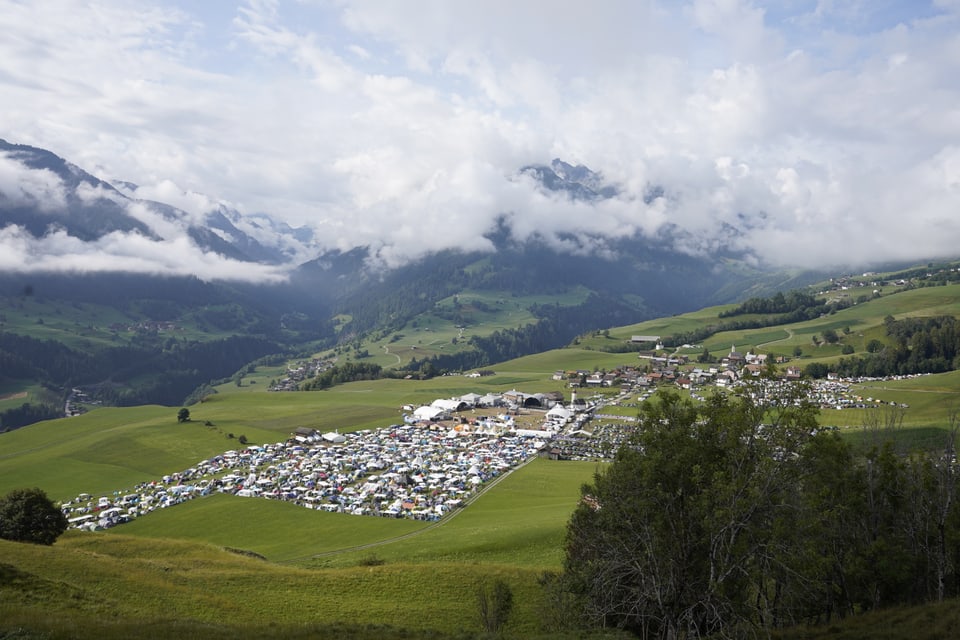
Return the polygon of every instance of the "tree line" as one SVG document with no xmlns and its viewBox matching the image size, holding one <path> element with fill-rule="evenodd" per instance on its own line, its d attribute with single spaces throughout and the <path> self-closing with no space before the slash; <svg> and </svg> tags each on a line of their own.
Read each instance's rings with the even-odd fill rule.
<svg viewBox="0 0 960 640">
<path fill-rule="evenodd" d="M 827 305 L 823 300 L 819 300 L 811 293 L 799 290 L 795 290 L 787 293 L 779 292 L 769 297 L 752 297 L 736 307 L 719 313 L 718 318 L 725 318 L 748 314 L 785 314 L 817 308 L 822 308 Z"/>
<path fill-rule="evenodd" d="M 940 600 L 960 595 L 960 505 L 957 500 L 956 417 L 951 418 L 947 440 L 940 451 L 901 453 L 879 435 L 859 450 L 833 432 L 817 429 L 816 410 L 796 390 L 789 396 L 758 403 L 749 396 L 714 395 L 701 407 L 670 392 L 643 405 L 636 434 L 581 492 L 581 501 L 568 524 L 563 573 L 543 578 L 556 610 L 552 614 L 567 627 L 607 627 L 624 629 L 646 638 L 744 637 L 802 624 L 819 624 L 884 607 Z"/>
<path fill-rule="evenodd" d="M 853 305 L 855 301 L 845 300 L 828 302 L 803 291 L 798 290 L 785 293 L 780 292 L 768 298 L 755 297 L 748 300 L 734 308 L 718 313 L 718 319 L 726 319 L 744 315 L 762 315 L 762 317 L 736 320 L 728 320 L 685 332 L 676 333 L 663 338 L 662 343 L 667 347 L 677 347 L 684 344 L 695 344 L 700 343 L 717 333 L 725 331 L 738 331 L 763 328 L 811 320 L 826 314 L 832 314 Z M 868 298 L 862 295 L 856 302 L 865 302 Z"/>
<path fill-rule="evenodd" d="M 487 336 L 473 336 L 467 341 L 472 349 L 452 354 L 446 354 L 412 361 L 407 368 L 413 371 L 423 371 L 426 366 L 433 372 L 465 371 L 527 355 L 561 347 L 568 344 L 581 333 L 598 329 L 597 323 L 602 319 L 610 321 L 614 324 L 627 324 L 634 322 L 639 312 L 636 308 L 609 294 L 592 292 L 583 303 L 573 306 L 562 306 L 558 304 L 533 304 L 528 308 L 538 321 L 520 327 L 498 330 Z"/>
<path fill-rule="evenodd" d="M 326 389 L 338 384 L 363 380 L 375 380 L 382 377 L 383 371 L 382 366 L 372 363 L 348 362 L 332 367 L 309 380 L 304 381 L 300 386 L 300 390 L 307 391 Z"/>
<path fill-rule="evenodd" d="M 812 363 L 805 368 L 805 374 L 813 378 L 823 378 L 832 370 L 844 377 L 880 377 L 929 373 L 942 373 L 960 368 L 960 325 L 954 316 L 944 316 L 925 318 L 906 318 L 898 321 L 888 316 L 884 321 L 886 335 L 889 339 L 886 346 L 866 355 L 843 358 L 829 367 L 822 363 Z"/>
<path fill-rule="evenodd" d="M 111 347 L 88 353 L 80 352 L 54 340 L 44 340 L 7 332 L 0 333 L 0 380 L 28 378 L 41 381 L 47 386 L 66 390 L 76 386 L 89 386 L 96 398 L 109 405 L 128 406 L 147 404 L 179 404 L 200 383 L 232 373 L 250 361 L 281 350 L 277 343 L 259 337 L 235 336 L 211 341 L 149 341 L 144 344 Z M 6 428 L 30 423 L 23 420 L 42 415 L 47 418 L 62 415 L 62 406 L 32 405 L 27 409 L 21 408 L 6 416 L 3 423 Z"/>
</svg>

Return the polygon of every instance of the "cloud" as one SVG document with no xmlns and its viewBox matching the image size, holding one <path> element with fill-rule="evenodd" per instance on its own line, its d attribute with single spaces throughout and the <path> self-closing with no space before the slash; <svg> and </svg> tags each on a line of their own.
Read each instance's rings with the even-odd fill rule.
<svg viewBox="0 0 960 640">
<path fill-rule="evenodd" d="M 91 242 L 84 242 L 60 230 L 53 230 L 39 239 L 17 225 L 11 225 L 0 229 L 0 245 L 5 249 L 0 255 L 0 271 L 12 271 L 24 273 L 45 272 L 95 273 L 100 272 L 128 272 L 141 274 L 195 276 L 205 281 L 216 280 L 272 283 L 284 281 L 287 276 L 282 268 L 236 261 L 201 250 L 184 237 L 159 241 L 146 238 L 139 234 L 115 232 Z"/>
<path fill-rule="evenodd" d="M 160 202 L 173 206 L 189 214 L 192 224 L 203 224 L 207 213 L 217 209 L 218 203 L 209 197 L 201 193 L 185 191 L 168 178 L 154 184 L 145 186 L 139 186 L 130 193 L 131 197 L 141 200 L 146 200 Z"/>
<path fill-rule="evenodd" d="M 50 212 L 60 210 L 66 207 L 66 191 L 62 181 L 58 175 L 46 169 L 29 169 L 18 160 L 16 153 L 0 153 L 0 205 L 7 203 L 13 207 L 34 207 L 41 212 Z"/>
<path fill-rule="evenodd" d="M 104 0 L 93 9 L 78 0 L 0 4 L 0 91 L 0 137 L 49 149 L 106 179 L 129 180 L 141 185 L 136 195 L 172 203 L 196 219 L 223 201 L 245 214 L 268 213 L 295 226 L 309 225 L 326 248 L 370 246 L 390 266 L 444 248 L 490 248 L 482 236 L 505 214 L 517 238 L 540 238 L 569 250 L 604 249 L 602 240 L 637 232 L 657 239 L 674 226 L 685 231 L 679 250 L 700 252 L 726 245 L 769 265 L 829 266 L 955 254 L 960 232 L 949 214 L 960 202 L 953 177 L 960 140 L 960 7 L 954 2 L 794 2 L 613 0 L 597 4 L 538 0 L 453 3 L 437 0 L 334 2 L 169 3 Z M 620 197 L 595 206 L 550 196 L 516 174 L 520 167 L 556 158 L 588 165 L 620 187 Z M 0 163 L 0 191 L 44 194 L 56 203 L 56 184 L 36 173 L 37 185 L 19 182 L 15 169 Z M 665 196 L 649 204 L 643 197 L 655 185 Z M 139 211 L 142 220 L 162 224 L 151 211 Z M 571 245 L 569 235 L 591 238 Z"/>
</svg>

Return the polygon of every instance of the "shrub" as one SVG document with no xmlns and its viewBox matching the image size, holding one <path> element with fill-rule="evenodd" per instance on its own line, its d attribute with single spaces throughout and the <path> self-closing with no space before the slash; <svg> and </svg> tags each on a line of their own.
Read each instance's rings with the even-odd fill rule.
<svg viewBox="0 0 960 640">
<path fill-rule="evenodd" d="M 38 488 L 30 489 L 14 489 L 0 500 L 0 538 L 14 541 L 48 545 L 52 545 L 56 540 L 68 527 L 68 521 L 62 512 L 47 496 L 45 492 Z"/>
<path fill-rule="evenodd" d="M 513 607 L 513 594 L 508 584 L 502 580 L 496 580 L 491 587 L 481 586 L 478 593 L 478 611 L 483 630 L 489 633 L 499 633 L 506 622 Z"/>
</svg>

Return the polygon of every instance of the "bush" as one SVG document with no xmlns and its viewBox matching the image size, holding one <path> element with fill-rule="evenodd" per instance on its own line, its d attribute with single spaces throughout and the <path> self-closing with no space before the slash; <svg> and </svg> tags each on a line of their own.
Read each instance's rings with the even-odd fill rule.
<svg viewBox="0 0 960 640">
<path fill-rule="evenodd" d="M 384 565 L 386 561 L 375 554 L 370 554 L 364 558 L 359 561 L 359 565 L 368 567 L 379 566 Z"/>
<path fill-rule="evenodd" d="M 483 630 L 489 633 L 499 633 L 506 622 L 513 607 L 513 594 L 508 584 L 502 580 L 496 580 L 491 587 L 481 586 L 478 592 L 478 611 Z"/>
<path fill-rule="evenodd" d="M 40 488 L 15 489 L 0 500 L 0 538 L 14 541 L 48 545 L 52 545 L 56 540 L 68 527 L 68 522 L 65 516 Z"/>
</svg>

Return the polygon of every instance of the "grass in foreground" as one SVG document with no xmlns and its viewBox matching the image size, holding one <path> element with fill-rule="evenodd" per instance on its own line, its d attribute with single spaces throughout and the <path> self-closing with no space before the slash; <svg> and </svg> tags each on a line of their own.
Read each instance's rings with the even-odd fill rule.
<svg viewBox="0 0 960 640">
<path fill-rule="evenodd" d="M 180 541 L 68 534 L 51 548 L 0 540 L 0 638 L 86 639 L 109 640 L 134 637 L 193 639 L 198 638 L 483 638 L 475 600 L 480 585 L 499 579 L 510 584 L 516 606 L 504 630 L 503 638 L 554 638 L 621 637 L 616 634 L 560 634 L 545 630 L 541 623 L 549 620 L 542 606 L 536 571 L 500 565 L 464 563 L 390 564 L 309 570 L 280 566 L 201 544 Z M 848 640 L 942 639 L 954 637 L 960 621 L 960 608 L 954 600 L 943 603 L 881 611 L 817 627 L 802 627 L 774 632 L 771 637 L 783 640 L 833 638 Z"/>
<path fill-rule="evenodd" d="M 480 586 L 498 578 L 507 582 L 513 591 L 515 608 L 505 630 L 509 637 L 529 637 L 540 633 L 540 599 L 536 570 L 494 565 L 446 563 L 416 565 L 390 564 L 309 571 L 275 565 L 200 544 L 167 540 L 149 540 L 120 536 L 66 536 L 52 548 L 0 541 L 0 633 L 23 627 L 52 638 L 189 637 L 288 637 L 316 633 L 325 638 L 336 630 L 358 630 L 356 637 L 380 637 L 385 627 L 406 630 L 405 637 L 472 636 L 481 630 L 475 602 Z"/>
</svg>

